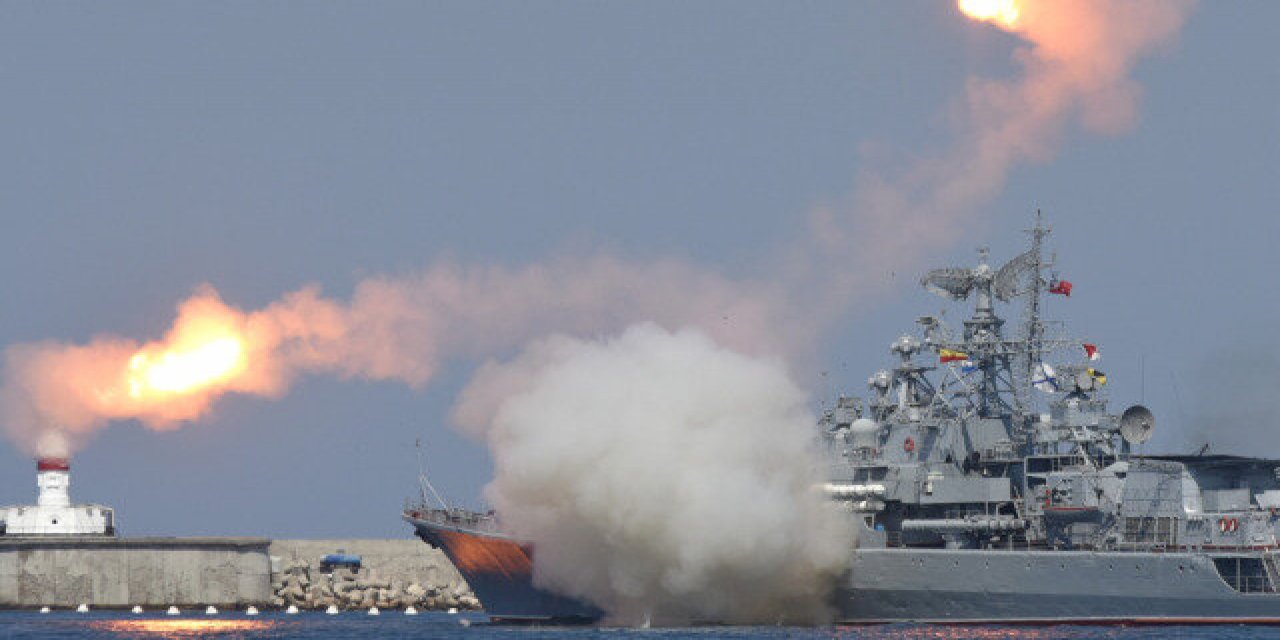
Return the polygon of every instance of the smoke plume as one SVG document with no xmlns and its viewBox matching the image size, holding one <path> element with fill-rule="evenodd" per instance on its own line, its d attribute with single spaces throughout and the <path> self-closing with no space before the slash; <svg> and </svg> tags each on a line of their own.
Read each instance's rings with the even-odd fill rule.
<svg viewBox="0 0 1280 640">
<path fill-rule="evenodd" d="M 12 345 L 6 349 L 0 409 L 9 437 L 30 453 L 67 456 L 112 421 L 134 419 L 155 430 L 174 429 L 205 414 L 220 395 L 231 392 L 278 398 L 300 374 L 322 374 L 425 385 L 448 359 L 484 357 L 554 330 L 582 333 L 616 330 L 641 317 L 670 326 L 697 325 L 723 343 L 753 353 L 782 353 L 782 336 L 795 344 L 806 323 L 797 318 L 782 318 L 776 294 L 769 285 L 738 283 L 676 261 L 634 263 L 608 257 L 560 260 L 516 269 L 467 267 L 446 263 L 408 277 L 374 277 L 358 284 L 349 302 L 324 297 L 316 286 L 296 290 L 261 310 L 244 311 L 228 305 L 207 285 L 179 305 L 176 320 L 164 339 L 145 344 L 115 336 L 98 337 L 83 345 L 51 342 Z M 793 328 L 787 335 L 772 330 L 783 325 Z"/>
<path fill-rule="evenodd" d="M 852 540 L 846 519 L 813 488 L 822 473 L 812 445 L 814 418 L 780 362 L 748 357 L 723 348 L 696 330 L 670 332 L 652 324 L 640 324 L 612 339 L 583 341 L 562 335 L 535 342 L 511 362 L 486 364 L 460 398 L 454 417 L 464 428 L 483 437 L 495 455 L 496 476 L 486 494 L 515 534 L 537 542 L 536 581 L 561 592 L 593 601 L 625 623 L 650 616 L 664 622 L 707 620 L 738 622 L 814 621 L 821 618 L 827 587 L 844 565 Z"/>
<path fill-rule="evenodd" d="M 608 257 L 554 260 L 517 269 L 442 264 L 410 277 L 375 277 L 359 284 L 349 304 L 322 296 L 314 286 L 290 293 L 263 310 L 247 312 L 225 305 L 209 287 L 182 303 L 174 327 L 163 340 L 146 344 L 107 335 L 83 345 L 48 342 L 10 346 L 6 351 L 0 411 L 14 440 L 31 451 L 43 440 L 74 448 L 111 420 L 137 419 L 154 428 L 170 428 L 203 415 L 217 396 L 228 391 L 278 397 L 301 372 L 425 383 L 448 358 L 487 356 L 553 330 L 572 333 L 608 331 L 638 320 L 653 320 L 667 327 L 698 326 L 726 345 L 758 353 L 805 354 L 816 338 L 886 271 L 905 268 L 955 236 L 957 224 L 996 195 L 1017 163 L 1048 159 L 1072 121 L 1098 132 L 1115 134 L 1133 123 L 1139 89 L 1129 75 L 1138 57 L 1170 41 L 1184 21 L 1189 2 L 1144 0 L 1059 2 L 995 0 L 1000 13 L 974 13 L 983 0 L 964 0 L 960 9 L 1016 34 L 1027 43 L 1014 53 L 1023 71 L 1013 82 L 971 78 L 954 126 L 954 144 L 939 153 L 922 156 L 900 172 L 867 170 L 859 175 L 851 207 L 822 210 L 813 216 L 813 233 L 778 254 L 771 281 L 732 280 L 705 268 L 677 261 L 634 262 Z"/>
<path fill-rule="evenodd" d="M 1185 0 L 960 0 L 961 12 L 1016 35 L 1021 41 L 1012 54 L 1021 71 L 1017 79 L 1003 80 L 972 76 L 967 79 L 964 100 L 952 106 L 950 144 L 886 169 L 883 162 L 864 162 L 848 205 L 824 207 L 812 217 L 813 239 L 820 251 L 805 245 L 797 254 L 826 256 L 809 267 L 835 280 L 828 289 L 845 294 L 835 299 L 840 308 L 848 306 L 851 296 L 866 289 L 868 273 L 884 281 L 883 274 L 915 265 L 921 257 L 953 243 L 966 226 L 982 219 L 976 213 L 1002 191 L 1012 171 L 1023 164 L 1048 162 L 1075 125 L 1090 133 L 1113 135 L 1129 130 L 1136 122 L 1141 88 L 1130 75 L 1138 59 L 1172 43 L 1193 5 Z"/>
</svg>

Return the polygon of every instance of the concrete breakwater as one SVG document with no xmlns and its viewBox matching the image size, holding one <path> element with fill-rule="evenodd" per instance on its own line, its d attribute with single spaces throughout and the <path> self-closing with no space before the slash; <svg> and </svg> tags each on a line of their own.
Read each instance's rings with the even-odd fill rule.
<svg viewBox="0 0 1280 640">
<path fill-rule="evenodd" d="M 66 607 L 127 608 L 137 605 L 149 609 L 176 606 L 182 608 L 213 606 L 223 609 L 296 605 L 300 608 L 326 608 L 331 604 L 344 609 L 377 607 L 398 608 L 412 605 L 420 609 L 480 608 L 466 583 L 442 553 L 415 539 L 397 540 L 344 539 L 340 540 L 272 540 L 265 538 L 194 537 L 190 538 L 126 538 L 77 536 L 32 538 L 0 537 L 0 608 Z M 321 558 L 340 551 L 361 556 L 361 568 L 320 569 Z"/>
<path fill-rule="evenodd" d="M 0 538 L 0 606 L 9 608 L 42 606 L 73 607 L 83 603 L 98 607 L 163 606 L 206 606 L 233 607 L 270 601 L 270 567 L 267 551 L 270 541 L 265 538 L 112 538 L 108 537 L 16 538 Z"/>
<path fill-rule="evenodd" d="M 324 609 L 332 605 L 341 609 L 402 608 L 411 605 L 420 609 L 480 609 L 480 604 L 462 577 L 442 553 L 418 540 L 388 540 L 347 539 L 343 540 L 278 540 L 271 543 L 269 550 L 273 567 L 272 579 L 273 607 L 294 605 L 300 608 Z M 342 566 L 325 571 L 320 564 L 325 555 L 338 552 L 361 556 L 361 567 L 357 570 Z"/>
</svg>

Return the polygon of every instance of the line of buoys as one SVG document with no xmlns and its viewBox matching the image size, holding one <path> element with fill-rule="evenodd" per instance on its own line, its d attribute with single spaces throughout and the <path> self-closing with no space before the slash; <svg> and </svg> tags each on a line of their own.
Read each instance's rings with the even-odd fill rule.
<svg viewBox="0 0 1280 640">
<path fill-rule="evenodd" d="M 165 612 L 165 616 L 182 616 L 182 610 L 175 605 L 171 605 Z M 244 611 L 245 616 L 259 616 L 260 612 L 255 605 L 250 604 Z M 340 612 L 337 604 L 331 604 L 324 612 L 336 617 Z M 135 604 L 128 612 L 140 617 L 143 612 L 142 604 Z M 205 616 L 218 616 L 218 608 L 211 604 L 205 610 Z M 76 613 L 90 613 L 90 605 L 81 602 L 76 609 Z M 403 610 L 406 616 L 417 616 L 417 608 L 411 604 Z M 292 616 L 298 612 L 298 605 L 291 604 L 284 612 Z M 370 607 L 368 613 L 372 616 L 380 616 L 381 612 L 377 607 Z M 46 606 L 40 608 L 40 613 L 52 613 L 52 608 Z M 449 609 L 449 613 L 457 613 L 457 609 Z"/>
<path fill-rule="evenodd" d="M 176 605 L 167 607 L 165 614 L 169 616 L 178 616 L 183 614 Z M 256 606 L 250 605 L 244 611 L 245 615 L 252 616 L 260 615 L 260 611 Z M 419 611 L 414 605 L 409 605 L 404 610 L 404 615 L 413 616 L 419 615 Z M 338 615 L 340 611 L 336 604 L 331 604 L 323 611 L 329 615 Z M 208 605 L 204 612 L 207 616 L 219 615 L 219 610 L 213 605 Z M 87 603 L 82 603 L 74 610 L 79 613 L 87 613 L 91 610 Z M 295 615 L 299 613 L 297 605 L 289 605 L 284 612 L 289 615 Z M 372 606 L 367 611 L 368 616 L 377 616 L 382 614 L 377 606 Z M 143 606 L 135 605 L 130 610 L 131 614 L 140 615 L 144 613 Z M 38 612 L 42 614 L 48 614 L 52 609 L 48 606 L 42 606 Z M 458 614 L 458 608 L 448 608 L 447 613 L 451 615 Z M 465 625 L 469 625 L 469 621 L 464 619 L 460 622 Z"/>
</svg>

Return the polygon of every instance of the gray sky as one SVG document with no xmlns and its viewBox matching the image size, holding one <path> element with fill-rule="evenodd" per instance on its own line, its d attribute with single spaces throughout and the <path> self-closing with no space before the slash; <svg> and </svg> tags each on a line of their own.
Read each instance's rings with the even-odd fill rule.
<svg viewBox="0 0 1280 640">
<path fill-rule="evenodd" d="M 950 2 L 383 3 L 370 7 L 339 3 L 66 5 L 0 4 L 0 73 L 8 98 L 0 103 L 0 202 L 6 223 L 0 237 L 0 341 L 85 340 L 99 332 L 158 339 L 172 318 L 173 305 L 203 281 L 215 285 L 229 303 L 252 309 L 308 282 L 340 297 L 367 274 L 410 272 L 446 255 L 473 263 L 523 264 L 564 250 L 603 247 L 632 256 L 682 256 L 733 274 L 749 272 L 818 205 L 848 196 L 868 144 L 922 153 L 945 144 L 944 107 L 961 95 L 966 75 L 1008 78 L 1013 38 L 960 18 Z M 1145 398 L 1161 422 L 1151 449 L 1178 448 L 1219 426 L 1198 423 L 1206 392 L 1231 393 L 1232 353 L 1274 352 L 1276 240 L 1280 235 L 1280 43 L 1274 37 L 1280 4 L 1202 3 L 1173 49 L 1142 61 L 1135 75 L 1146 91 L 1137 129 L 1114 138 L 1074 134 L 1052 161 L 1019 169 L 983 219 L 929 267 L 969 261 L 977 244 L 989 243 L 996 258 L 1014 255 L 1034 207 L 1050 215 L 1062 273 L 1077 285 L 1070 301 L 1053 300 L 1051 311 L 1100 344 L 1117 406 Z M 447 428 L 447 411 L 471 370 L 460 362 L 421 391 L 394 385 L 307 378 L 281 401 L 227 396 L 205 421 L 161 434 L 124 422 L 106 431 L 74 461 L 73 497 L 115 505 L 125 534 L 257 534 L 277 536 L 407 536 L 397 512 L 414 487 L 413 439 L 426 440 L 433 479 L 451 496 L 474 503 L 491 470 L 484 449 Z M 815 371 L 796 372 L 818 401 L 835 383 L 861 392 L 867 374 L 888 362 L 886 346 L 917 317 L 944 305 L 915 286 L 915 274 L 897 274 L 890 293 L 866 301 L 824 342 L 826 381 Z M 0 502 L 23 503 L 34 498 L 34 465 L 14 448 L 0 443 Z M 1245 366 L 1246 375 L 1279 377 L 1265 367 Z M 1280 454 L 1275 434 L 1259 447 Z"/>
</svg>

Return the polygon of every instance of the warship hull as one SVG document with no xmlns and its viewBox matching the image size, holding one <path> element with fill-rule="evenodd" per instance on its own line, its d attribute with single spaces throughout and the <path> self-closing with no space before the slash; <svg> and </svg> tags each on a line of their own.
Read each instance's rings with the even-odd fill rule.
<svg viewBox="0 0 1280 640">
<path fill-rule="evenodd" d="M 514 624 L 588 624 L 598 621 L 603 615 L 601 611 L 588 604 L 543 590 L 534 585 L 531 547 L 501 533 L 475 530 L 430 517 L 424 513 L 407 512 L 403 518 L 414 527 L 416 535 L 426 543 L 443 551 L 472 589 L 492 622 Z"/>
<path fill-rule="evenodd" d="M 1269 585 L 1250 592 L 1248 583 L 1215 564 L 1215 558 L 1228 567 L 1234 558 L 1258 559 L 1273 566 L 1263 552 L 1212 555 L 1198 552 L 1128 552 L 973 550 L 884 548 L 855 550 L 848 579 L 838 593 L 836 605 L 840 622 L 847 624 L 869 624 L 907 622 L 1029 624 L 1280 624 L 1280 596 Z"/>
</svg>

